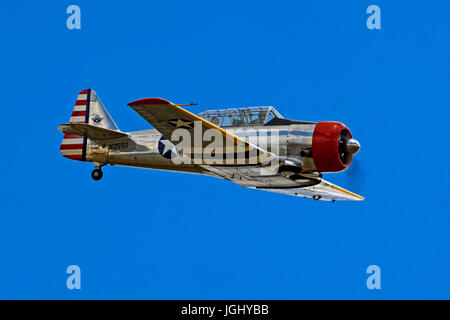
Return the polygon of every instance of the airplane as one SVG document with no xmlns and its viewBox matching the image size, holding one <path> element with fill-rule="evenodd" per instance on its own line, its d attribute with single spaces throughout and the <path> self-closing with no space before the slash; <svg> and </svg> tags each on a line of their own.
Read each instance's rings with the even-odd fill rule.
<svg viewBox="0 0 450 320">
<path fill-rule="evenodd" d="M 263 106 L 209 110 L 201 112 L 197 115 L 183 108 L 193 104 L 175 104 L 160 98 L 145 98 L 127 104 L 148 122 L 154 129 L 130 132 L 121 132 L 94 90 L 86 89 L 79 93 L 69 122 L 57 127 L 64 135 L 60 148 L 61 155 L 72 160 L 93 162 L 95 168 L 92 172 L 92 179 L 99 180 L 103 177 L 102 167 L 108 164 L 200 174 L 216 177 L 231 181 L 245 187 L 324 201 L 347 200 L 361 201 L 364 197 L 326 181 L 322 177 L 324 172 L 340 172 L 349 167 L 354 154 L 359 151 L 360 145 L 345 124 L 333 121 L 323 121 L 317 122 L 290 120 L 283 117 L 273 106 Z"/>
</svg>

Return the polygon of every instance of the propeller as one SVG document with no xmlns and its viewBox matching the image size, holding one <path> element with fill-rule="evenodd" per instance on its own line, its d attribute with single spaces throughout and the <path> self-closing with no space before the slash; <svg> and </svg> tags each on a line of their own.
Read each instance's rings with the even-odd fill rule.
<svg viewBox="0 0 450 320">
<path fill-rule="evenodd" d="M 363 185 L 365 178 L 364 168 L 358 158 L 360 157 L 354 155 L 360 150 L 360 144 L 356 139 L 352 138 L 350 131 L 345 129 L 340 132 L 338 140 L 338 150 L 340 159 L 345 165 L 351 161 L 349 167 L 345 170 L 347 183 L 350 188 L 356 192 L 363 192 Z"/>
<path fill-rule="evenodd" d="M 354 155 L 360 150 L 360 145 L 358 141 L 352 138 L 347 141 L 347 149 L 349 153 L 353 155 L 351 164 L 345 171 L 345 176 L 347 181 L 347 185 L 354 191 L 358 193 L 359 192 L 364 192 L 365 173 L 365 169 L 361 162 L 359 157 Z"/>
</svg>

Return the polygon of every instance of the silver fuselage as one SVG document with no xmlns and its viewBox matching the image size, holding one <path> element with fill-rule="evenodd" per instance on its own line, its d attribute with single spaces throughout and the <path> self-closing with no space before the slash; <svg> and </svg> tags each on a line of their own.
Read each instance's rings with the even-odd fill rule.
<svg viewBox="0 0 450 320">
<path fill-rule="evenodd" d="M 194 164 L 176 164 L 169 158 L 163 156 L 159 145 L 162 135 L 154 129 L 140 131 L 128 132 L 128 138 L 105 141 L 98 143 L 89 139 L 86 152 L 86 160 L 104 164 L 138 167 L 165 170 L 170 170 L 194 173 L 205 173 L 204 169 Z M 301 151 L 306 148 L 310 148 L 312 144 L 312 137 L 315 124 L 289 124 L 291 125 L 265 126 L 226 127 L 225 130 L 263 149 L 270 151 L 277 147 L 280 159 L 296 159 L 301 161 L 303 165 L 303 171 L 308 172 L 316 171 L 312 157 L 301 157 Z M 277 134 L 277 139 L 261 139 L 261 136 L 271 136 Z M 276 146 L 272 145 L 276 142 Z"/>
</svg>

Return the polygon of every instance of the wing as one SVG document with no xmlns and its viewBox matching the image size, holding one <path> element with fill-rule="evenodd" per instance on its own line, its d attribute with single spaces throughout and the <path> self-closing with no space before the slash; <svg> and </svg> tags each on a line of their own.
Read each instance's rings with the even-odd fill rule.
<svg viewBox="0 0 450 320">
<path fill-rule="evenodd" d="M 360 201 L 365 199 L 364 197 L 333 184 L 323 179 L 320 179 L 320 182 L 316 184 L 311 186 L 297 187 L 283 187 L 273 188 L 269 187 L 260 189 L 273 192 L 280 193 L 319 200 L 330 201 L 340 200 L 355 201 Z"/>
<path fill-rule="evenodd" d="M 120 138 L 124 138 L 128 136 L 127 134 L 120 132 L 83 123 L 69 123 L 67 124 L 63 124 L 58 126 L 58 130 L 66 134 L 76 136 L 86 136 L 91 139 L 96 141 L 107 140 L 112 140 Z"/>
<path fill-rule="evenodd" d="M 227 167 L 209 166 L 207 165 L 202 167 L 213 175 L 219 177 L 232 181 L 245 187 L 273 192 L 320 200 L 330 201 L 339 200 L 351 200 L 355 201 L 364 199 L 363 197 L 331 183 L 323 179 L 317 174 L 299 174 L 292 176 L 285 176 L 277 172 L 277 168 L 271 167 L 266 167 L 260 168 L 256 167 L 245 167 L 241 166 Z"/>
<path fill-rule="evenodd" d="M 232 157 L 228 157 L 234 161 L 222 163 L 228 165 L 235 165 L 238 159 L 245 162 L 239 164 L 247 164 L 251 162 L 250 159 L 254 155 L 254 164 L 259 164 L 268 163 L 277 158 L 272 154 L 215 125 L 196 115 L 166 100 L 158 98 L 148 98 L 135 101 L 127 104 L 132 108 L 163 135 L 175 145 L 180 143 L 179 136 L 173 134 L 178 129 L 183 129 L 189 133 L 191 155 L 203 153 L 213 140 L 203 139 L 203 134 L 209 129 L 215 129 L 215 131 L 222 139 L 221 144 L 223 147 L 219 153 L 222 153 L 224 158 L 226 154 L 234 153 Z M 237 156 L 238 153 L 242 153 L 242 156 Z"/>
</svg>

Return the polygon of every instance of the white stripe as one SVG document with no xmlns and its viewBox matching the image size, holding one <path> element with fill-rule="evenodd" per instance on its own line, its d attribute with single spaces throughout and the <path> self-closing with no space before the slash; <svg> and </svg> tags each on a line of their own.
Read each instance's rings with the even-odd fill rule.
<svg viewBox="0 0 450 320">
<path fill-rule="evenodd" d="M 87 94 L 79 94 L 77 100 L 87 100 Z"/>
<path fill-rule="evenodd" d="M 70 150 L 70 149 L 68 150 L 60 150 L 62 155 L 82 155 L 82 149 L 76 149 Z"/>
<path fill-rule="evenodd" d="M 74 111 L 86 111 L 86 105 L 76 105 L 73 110 Z"/>
<path fill-rule="evenodd" d="M 62 144 L 82 144 L 83 142 L 83 138 L 73 138 L 69 139 L 63 139 Z"/>
<path fill-rule="evenodd" d="M 69 122 L 74 123 L 72 122 L 82 123 L 80 122 L 84 123 L 85 121 L 85 116 L 78 116 L 74 117 L 71 117 Z"/>
</svg>

